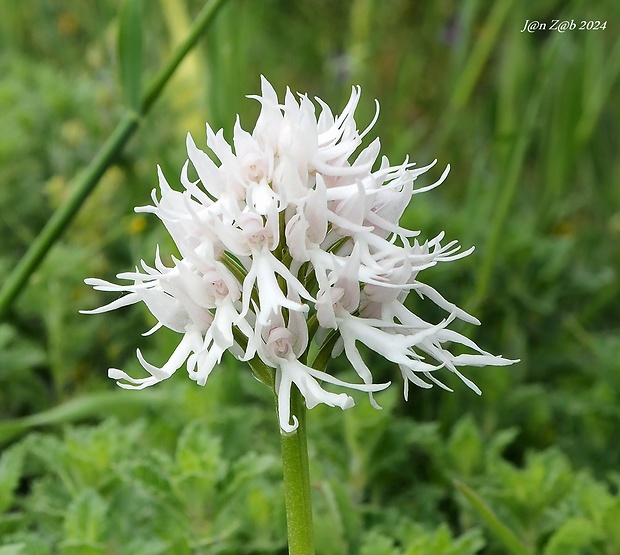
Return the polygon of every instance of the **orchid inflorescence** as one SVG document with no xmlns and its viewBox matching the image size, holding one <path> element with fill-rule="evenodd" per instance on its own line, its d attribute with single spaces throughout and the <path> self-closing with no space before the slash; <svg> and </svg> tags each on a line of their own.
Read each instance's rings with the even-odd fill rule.
<svg viewBox="0 0 620 555">
<path fill-rule="evenodd" d="M 180 174 L 183 192 L 172 189 L 159 168 L 160 199 L 153 190 L 153 205 L 135 209 L 155 214 L 163 222 L 179 250 L 179 258 L 171 256 L 171 266 L 164 265 L 158 248 L 153 268 L 142 260 L 141 267 L 116 277 L 133 283 L 121 286 L 95 278 L 85 280 L 97 290 L 128 293 L 108 304 L 85 313 L 101 313 L 143 301 L 158 322 L 145 336 L 164 326 L 184 336 L 162 368 L 147 362 L 138 349 L 137 358 L 149 377 L 135 378 L 116 368 L 107 372 L 123 388 L 141 389 L 164 380 L 186 363 L 190 378 L 203 386 L 226 350 L 250 365 L 259 379 L 270 376 L 277 395 L 280 426 L 287 433 L 296 429 L 298 423 L 290 408 L 291 387 L 297 386 L 309 409 L 321 403 L 346 409 L 355 403 L 349 394 L 326 391 L 320 382 L 367 392 L 373 406 L 377 406 L 372 394 L 390 385 L 373 383 L 372 373 L 357 348 L 360 343 L 400 367 L 407 399 L 410 382 L 425 389 L 435 384 L 447 389 L 434 375 L 443 367 L 456 374 L 472 389 L 480 394 L 478 387 L 458 370 L 463 366 L 506 365 L 515 362 L 489 353 L 447 326 L 456 319 L 479 325 L 478 320 L 443 297 L 438 291 L 417 279 L 421 270 L 469 255 L 474 248 L 462 251 L 455 240 L 442 245 L 444 233 L 420 244 L 416 238 L 421 232 L 404 229 L 398 222 L 413 195 L 430 190 L 445 180 L 449 165 L 436 183 L 414 190 L 415 179 L 436 164 L 418 168 L 408 161 L 392 167 L 385 156 L 374 171 L 381 146 L 378 137 L 351 160 L 378 117 L 362 132 L 358 130 L 353 116 L 362 92 L 356 86 L 343 112 L 335 117 L 327 104 L 316 98 L 321 110 L 317 119 L 313 102 L 305 95 L 294 96 L 288 89 L 282 105 L 271 85 L 263 78 L 261 96 L 250 96 L 261 103 L 261 111 L 252 134 L 242 130 L 238 117 L 234 127 L 233 148 L 207 124 L 207 145 L 221 162 L 219 166 L 187 136 L 188 159 Z M 409 310 L 403 302 L 411 290 L 432 301 L 448 313 L 441 322 L 432 325 Z M 362 383 L 345 382 L 327 372 L 327 361 L 344 352 Z M 453 342 L 467 348 L 471 353 L 454 355 L 444 346 Z M 198 179 L 190 178 L 190 163 Z"/>
</svg>

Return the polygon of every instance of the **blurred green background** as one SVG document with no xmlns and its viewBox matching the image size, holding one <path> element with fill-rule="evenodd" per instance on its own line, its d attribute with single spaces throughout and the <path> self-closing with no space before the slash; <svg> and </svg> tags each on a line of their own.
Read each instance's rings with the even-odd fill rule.
<svg viewBox="0 0 620 555">
<path fill-rule="evenodd" d="M 363 86 L 357 120 L 362 129 L 372 118 L 376 97 L 382 108 L 375 130 L 390 161 L 439 162 L 423 184 L 436 180 L 449 162 L 452 173 L 442 187 L 414 198 L 403 220 L 427 239 L 441 232 L 477 250 L 464 261 L 425 271 L 425 280 L 482 321 L 482 327 L 459 329 L 486 349 L 522 361 L 509 368 L 472 369 L 466 373 L 484 390 L 481 398 L 446 375 L 455 392 L 414 390 L 405 404 L 395 369 L 368 353 L 376 380 L 393 379 L 393 389 L 377 396 L 385 410 L 374 412 L 363 398 L 347 413 L 318 407 L 309 416 L 318 554 L 380 555 L 541 553 L 546 554 L 619 554 L 620 482 L 620 251 L 620 2 L 546 1 L 535 3 L 475 0 L 424 2 L 401 0 L 228 0 L 141 126 L 0 324 L 0 554 L 286 553 L 278 453 L 278 430 L 270 396 L 240 363 L 228 358 L 203 390 L 181 374 L 141 394 L 121 391 L 105 375 L 110 366 L 136 371 L 136 346 L 155 364 L 165 361 L 179 338 L 172 333 L 140 337 L 154 323 L 145 308 L 137 306 L 95 317 L 77 314 L 110 300 L 83 284 L 84 277 L 110 278 L 153 256 L 156 243 L 168 254 L 174 249 L 156 218 L 134 213 L 133 206 L 149 204 L 158 163 L 173 184 L 185 160 L 185 132 L 204 145 L 204 121 L 231 137 L 236 113 L 247 131 L 253 127 L 259 104 L 244 95 L 258 93 L 263 73 L 282 96 L 286 87 L 324 99 L 337 113 L 347 101 L 352 84 Z M 55 209 L 69 197 L 72 179 L 87 165 L 126 110 L 119 81 L 117 42 L 119 0 L 6 0 L 0 6 L 0 284 L 4 280 Z M 154 0 L 143 3 L 144 81 L 148 81 L 186 32 L 203 3 L 197 0 Z M 575 20 L 574 30 L 521 32 L 527 20 L 550 23 Z M 411 306 L 425 318 L 440 319 L 438 310 L 413 300 Z M 578 30 L 582 21 L 599 21 L 606 28 Z"/>
</svg>

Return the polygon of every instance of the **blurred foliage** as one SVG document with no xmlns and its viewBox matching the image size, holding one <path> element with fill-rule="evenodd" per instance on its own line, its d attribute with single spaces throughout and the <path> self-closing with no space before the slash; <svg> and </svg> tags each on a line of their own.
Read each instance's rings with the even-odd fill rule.
<svg viewBox="0 0 620 555">
<path fill-rule="evenodd" d="M 484 391 L 480 398 L 454 381 L 455 392 L 412 390 L 407 404 L 395 388 L 376 397 L 385 409 L 375 412 L 362 397 L 355 408 L 344 413 L 317 407 L 309 415 L 318 553 L 388 555 L 506 553 L 506 546 L 477 509 L 486 506 L 495 519 L 512 530 L 526 551 L 543 555 L 580 553 L 611 555 L 620 552 L 618 479 L 620 408 L 620 187 L 620 38 L 620 4 L 614 1 L 545 0 L 536 4 L 483 0 L 407 1 L 229 0 L 198 49 L 190 54 L 158 104 L 39 269 L 0 327 L 0 416 L 10 427 L 16 418 L 43 413 L 31 423 L 46 424 L 45 411 L 80 398 L 92 399 L 92 410 L 73 411 L 19 440 L 0 435 L 5 448 L 0 457 L 0 555 L 51 553 L 285 553 L 276 421 L 270 397 L 239 364 L 228 358 L 204 390 L 178 376 L 159 386 L 164 398 L 122 409 L 120 404 L 99 405 L 95 393 L 116 388 L 105 376 L 106 367 L 136 368 L 135 347 L 140 346 L 149 360 L 164 360 L 178 340 L 172 332 L 141 338 L 154 322 L 140 306 L 94 318 L 77 312 L 100 304 L 102 299 L 82 283 L 85 276 L 111 277 L 152 256 L 156 243 L 169 254 L 173 245 L 155 220 L 133 212 L 133 206 L 148 204 L 158 163 L 173 183 L 185 159 L 184 136 L 189 129 L 200 143 L 205 119 L 229 138 L 236 113 L 249 130 L 259 106 L 244 95 L 257 92 L 261 72 L 283 93 L 286 86 L 343 106 L 353 84 L 361 84 L 360 127 L 372 119 L 375 96 L 382 105 L 376 129 L 388 157 L 398 163 L 407 155 L 422 165 L 440 159 L 431 180 L 450 162 L 453 171 L 443 187 L 413 198 L 404 223 L 430 237 L 442 230 L 477 252 L 459 263 L 428 270 L 426 280 L 481 319 L 481 328 L 463 330 L 488 350 L 523 360 L 509 369 L 472 369 L 468 374 Z M 119 1 L 35 0 L 0 2 L 0 277 L 8 274 L 55 208 L 67 198 L 72 178 L 86 165 L 126 109 L 118 77 L 117 37 Z M 199 0 L 162 0 L 144 3 L 143 79 L 155 73 L 202 4 Z M 607 20 L 606 30 L 521 33 L 527 20 Z M 394 369 L 369 354 L 378 379 L 394 379 Z M 425 318 L 438 319 L 441 313 L 412 297 L 411 306 Z M 478 508 L 452 485 L 455 479 L 468 485 L 480 501 Z M 333 367 L 346 372 L 346 360 Z"/>
</svg>

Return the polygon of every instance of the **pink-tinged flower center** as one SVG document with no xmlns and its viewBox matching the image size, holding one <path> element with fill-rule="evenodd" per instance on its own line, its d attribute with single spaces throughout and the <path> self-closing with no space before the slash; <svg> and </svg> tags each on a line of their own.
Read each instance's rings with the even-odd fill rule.
<svg viewBox="0 0 620 555">
<path fill-rule="evenodd" d="M 213 281 L 211 285 L 212 285 L 213 291 L 217 297 L 222 298 L 226 297 L 228 295 L 229 291 L 228 287 L 224 281 L 220 279 L 220 280 Z"/>
<path fill-rule="evenodd" d="M 258 157 L 252 158 L 251 160 L 246 157 L 246 160 L 243 161 L 247 163 L 247 170 L 246 168 L 247 175 L 250 181 L 259 182 L 264 178 L 266 178 L 267 172 L 267 165 L 264 160 L 263 160 Z"/>
<path fill-rule="evenodd" d="M 240 222 L 242 227 L 244 236 L 247 242 L 257 246 L 267 244 L 272 239 L 272 235 L 268 229 L 264 225 L 262 217 L 256 214 L 244 214 Z"/>
<path fill-rule="evenodd" d="M 291 331 L 284 327 L 275 327 L 270 330 L 267 342 L 267 347 L 275 357 L 284 357 L 292 351 L 292 342 L 291 344 L 292 335 Z"/>
</svg>

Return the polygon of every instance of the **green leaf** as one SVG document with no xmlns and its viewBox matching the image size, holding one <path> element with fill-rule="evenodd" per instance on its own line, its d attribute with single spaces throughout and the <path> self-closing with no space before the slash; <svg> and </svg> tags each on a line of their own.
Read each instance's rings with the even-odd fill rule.
<svg viewBox="0 0 620 555">
<path fill-rule="evenodd" d="M 468 500 L 478 514 L 487 525 L 496 538 L 504 545 L 508 552 L 514 555 L 531 555 L 530 551 L 524 546 L 512 530 L 505 525 L 475 491 L 462 482 L 455 480 L 454 485 Z"/>
<path fill-rule="evenodd" d="M 216 436 L 201 422 L 192 422 L 185 427 L 178 440 L 176 455 L 176 468 L 181 476 L 205 476 L 215 483 L 223 473 L 221 454 L 221 439 Z"/>
<path fill-rule="evenodd" d="M 0 513 L 2 513 L 11 507 L 14 497 L 14 492 L 21 476 L 23 464 L 23 450 L 20 448 L 14 448 L 4 452 L 0 460 Z"/>
<path fill-rule="evenodd" d="M 441 524 L 436 530 L 427 530 L 421 525 L 415 523 L 407 527 L 407 534 L 401 541 L 407 548 L 403 555 L 425 555 L 429 554 L 438 555 L 475 555 L 484 547 L 485 542 L 479 529 L 473 529 L 468 531 L 458 538 L 453 538 L 451 531 L 446 524 Z"/>
<path fill-rule="evenodd" d="M 65 544 L 69 546 L 80 543 L 85 544 L 97 549 L 97 543 L 103 539 L 103 535 L 108 503 L 92 489 L 88 489 L 82 491 L 73 501 L 69 506 L 66 512 L 64 525 L 65 535 Z"/>
<path fill-rule="evenodd" d="M 575 483 L 575 475 L 566 456 L 557 449 L 553 448 L 542 452 L 531 452 L 526 454 L 526 460 L 524 468 L 517 468 L 503 461 L 496 461 L 491 470 L 495 482 L 502 485 L 499 489 L 503 492 L 497 496 L 510 512 L 520 523 L 521 528 L 530 532 L 537 529 L 540 521 L 551 506 L 555 506 L 568 496 Z"/>
<path fill-rule="evenodd" d="M 155 499 L 164 500 L 167 506 L 170 510 L 174 510 L 178 504 L 178 500 L 171 487 L 170 474 L 171 461 L 169 459 L 168 455 L 157 451 L 148 454 L 128 463 L 124 468 L 125 480 L 138 490 Z"/>
<path fill-rule="evenodd" d="M 203 507 L 205 499 L 212 499 L 215 486 L 226 472 L 226 463 L 222 457 L 222 450 L 220 438 L 216 436 L 201 422 L 191 422 L 182 432 L 177 445 L 174 469 L 174 480 L 176 488 L 185 500 L 201 499 L 200 503 Z"/>
<path fill-rule="evenodd" d="M 620 529 L 618 526 L 618 522 L 620 522 L 620 499 L 616 499 L 614 503 L 606 509 L 603 515 L 601 525 L 602 531 L 605 537 L 605 543 L 609 548 L 611 552 L 620 552 Z"/>
<path fill-rule="evenodd" d="M 461 477 L 465 478 L 473 475 L 482 462 L 483 448 L 483 444 L 481 434 L 479 429 L 471 415 L 463 417 L 456 425 L 448 441 L 448 451 L 451 461 L 451 466 Z"/>
<path fill-rule="evenodd" d="M 360 551 L 360 555 L 399 555 L 400 552 L 395 547 L 392 539 L 373 530 L 365 538 Z"/>
<path fill-rule="evenodd" d="M 143 33 L 142 24 L 143 0 L 124 0 L 121 6 L 119 16 L 118 47 L 121 86 L 126 103 L 132 109 L 139 113 L 141 106 L 142 85 L 141 81 L 143 52 L 142 54 Z"/>
<path fill-rule="evenodd" d="M 565 521 L 563 525 L 552 535 L 543 552 L 543 555 L 577 555 L 583 552 L 580 548 L 591 546 L 593 542 L 599 534 L 593 522 L 582 517 L 575 517 Z"/>
</svg>

